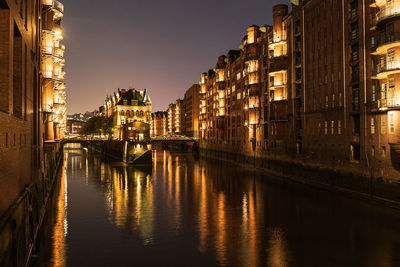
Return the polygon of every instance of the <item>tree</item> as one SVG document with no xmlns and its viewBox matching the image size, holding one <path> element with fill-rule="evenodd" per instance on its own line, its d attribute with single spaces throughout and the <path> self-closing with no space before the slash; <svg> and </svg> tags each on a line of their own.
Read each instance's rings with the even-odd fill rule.
<svg viewBox="0 0 400 267">
<path fill-rule="evenodd" d="M 107 135 L 110 137 L 113 132 L 113 126 L 114 128 L 113 122 L 113 118 L 111 117 L 105 118 L 107 117 L 101 116 L 95 116 L 86 121 L 85 123 L 81 129 L 80 134 L 83 135 L 87 135 L 85 136 L 96 134 L 100 135 L 101 134 Z"/>
</svg>

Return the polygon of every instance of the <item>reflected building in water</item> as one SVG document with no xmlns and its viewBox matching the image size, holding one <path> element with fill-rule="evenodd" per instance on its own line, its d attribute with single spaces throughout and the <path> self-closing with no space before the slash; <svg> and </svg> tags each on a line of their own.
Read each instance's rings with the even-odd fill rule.
<svg viewBox="0 0 400 267">
<path fill-rule="evenodd" d="M 371 219 L 371 214 L 380 214 L 359 206 L 355 207 L 352 201 L 327 196 L 326 192 L 309 191 L 278 183 L 268 183 L 255 172 L 205 160 L 195 161 L 192 155 L 171 153 L 166 151 L 153 151 L 154 165 L 144 169 L 123 166 L 119 163 L 106 162 L 94 155 L 83 153 L 79 150 L 67 149 L 66 164 L 67 171 L 63 174 L 57 200 L 51 250 L 53 265 L 60 266 L 70 263 L 69 254 L 74 248 L 70 246 L 70 240 L 74 235 L 75 241 L 110 251 L 111 244 L 91 244 L 97 242 L 75 237 L 82 220 L 99 223 L 103 226 L 90 225 L 82 231 L 92 231 L 102 240 L 114 239 L 111 255 L 116 259 L 128 251 L 137 249 L 137 254 L 128 261 L 151 261 L 148 255 L 159 255 L 172 263 L 176 261 L 205 260 L 204 266 L 216 265 L 221 266 L 288 266 L 294 263 L 304 266 L 321 266 L 322 262 L 345 262 L 357 265 L 358 261 L 376 263 L 381 259 L 380 265 L 392 262 L 395 256 L 391 253 L 400 239 L 394 230 L 396 226 L 382 223 L 390 220 Z M 77 208 L 71 195 L 78 197 L 77 191 L 90 202 L 86 207 L 100 210 L 80 210 L 79 217 L 72 210 Z M 67 197 L 69 193 L 70 200 L 67 217 Z M 67 192 L 67 184 L 72 185 Z M 372 228 L 381 230 L 370 232 Z"/>
</svg>

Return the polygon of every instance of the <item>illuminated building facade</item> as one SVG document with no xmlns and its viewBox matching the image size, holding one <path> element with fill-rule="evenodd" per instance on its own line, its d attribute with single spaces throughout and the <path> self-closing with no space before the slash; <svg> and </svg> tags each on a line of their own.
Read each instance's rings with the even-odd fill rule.
<svg viewBox="0 0 400 267">
<path fill-rule="evenodd" d="M 67 119 L 67 124 L 66 133 L 69 134 L 75 135 L 80 133 L 80 131 L 85 123 L 85 121 L 84 120 L 72 119 Z"/>
<path fill-rule="evenodd" d="M 184 134 L 183 129 L 184 131 L 184 122 L 183 117 L 184 119 L 183 100 L 179 99 L 172 103 L 168 106 L 167 115 L 167 126 L 168 134 L 172 135 L 176 134 L 179 135 Z"/>
<path fill-rule="evenodd" d="M 269 26 L 251 26 L 239 47 L 218 58 L 215 68 L 201 74 L 199 96 L 199 121 L 200 145 L 202 149 L 254 157 L 261 165 L 265 161 L 274 160 L 285 161 L 289 159 L 295 164 L 308 164 L 334 170 L 339 169 L 356 175 L 396 179 L 400 178 L 400 128 L 399 124 L 400 108 L 399 70 L 400 44 L 397 34 L 400 23 L 400 1 L 370 1 L 366 3 L 354 0 L 332 1 L 292 1 L 292 11 L 285 5 L 278 5 L 273 8 L 273 24 Z"/>
<path fill-rule="evenodd" d="M 25 187 L 37 178 L 37 174 L 41 165 L 39 160 L 42 156 L 43 148 L 42 137 L 42 129 L 40 109 L 40 67 L 39 60 L 33 60 L 40 55 L 40 22 L 37 14 L 41 7 L 39 1 L 21 1 L 1 0 L 0 5 L 0 78 L 0 167 L 1 171 L 0 178 L 0 216 L 18 196 Z"/>
<path fill-rule="evenodd" d="M 262 122 L 263 115 L 261 103 L 264 101 L 261 67 L 262 62 L 261 58 L 263 38 L 266 38 L 266 27 L 261 28 L 254 25 L 248 28 L 247 33 L 239 47 L 241 50 L 231 50 L 225 55 L 220 56 L 214 69 L 202 74 L 199 84 L 200 88 L 199 119 L 199 123 L 201 142 L 203 148 L 219 149 L 225 151 L 241 151 L 244 153 L 250 153 L 255 146 L 262 144 L 263 131 Z"/>
<path fill-rule="evenodd" d="M 168 115 L 167 117 L 167 112 L 156 112 L 152 114 L 151 128 L 150 133 L 151 137 L 164 136 L 165 136 L 168 134 L 167 125 L 167 121 Z"/>
<path fill-rule="evenodd" d="M 58 118 L 55 129 L 53 111 L 46 108 L 62 102 L 55 99 L 52 85 L 54 81 L 48 77 L 43 62 L 48 58 L 53 58 L 54 68 L 62 68 L 54 62 L 63 62 L 63 49 L 55 51 L 54 47 L 61 48 L 58 39 L 61 34 L 54 32 L 59 25 L 63 10 L 63 6 L 57 2 L 34 0 L 15 1 L 11 0 L 0 0 L 0 155 L 0 220 L 2 224 L 0 231 L 0 266 L 19 266 L 26 265 L 28 256 L 31 251 L 44 211 L 46 200 L 50 192 L 55 170 L 61 155 L 62 148 L 60 142 L 48 142 L 62 137 L 63 131 L 62 120 Z M 45 42 L 47 31 L 51 31 L 53 38 L 52 44 Z M 51 128 L 47 123 L 51 121 Z"/>
<path fill-rule="evenodd" d="M 199 84 L 194 84 L 187 90 L 184 96 L 183 103 L 184 116 L 183 125 L 184 129 L 183 132 L 186 136 L 194 138 L 199 138 L 199 91 L 200 89 Z"/>
<path fill-rule="evenodd" d="M 41 0 L 42 6 L 41 16 L 42 20 L 41 45 L 41 71 L 43 79 L 42 88 L 43 93 L 42 98 L 42 109 L 44 114 L 45 128 L 45 141 L 53 141 L 63 138 L 66 130 L 66 95 L 65 91 L 66 87 L 64 82 L 65 74 L 64 67 L 65 61 L 64 57 L 65 47 L 61 42 L 63 38 L 63 30 L 61 26 L 61 21 L 63 17 L 64 10 L 64 6 L 56 0 Z"/>
<path fill-rule="evenodd" d="M 146 89 L 142 90 L 130 89 L 118 89 L 118 91 L 111 96 L 107 96 L 104 106 L 100 109 L 102 114 L 107 117 L 113 117 L 114 131 L 113 137 L 120 140 L 129 139 L 133 139 L 137 141 L 142 141 L 150 137 L 151 111 L 152 102 Z"/>
</svg>

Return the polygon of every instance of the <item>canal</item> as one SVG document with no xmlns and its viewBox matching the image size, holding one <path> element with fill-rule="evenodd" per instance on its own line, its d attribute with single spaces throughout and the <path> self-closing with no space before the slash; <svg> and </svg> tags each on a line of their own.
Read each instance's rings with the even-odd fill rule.
<svg viewBox="0 0 400 267">
<path fill-rule="evenodd" d="M 76 145 L 68 145 L 65 149 L 64 163 L 57 186 L 41 231 L 31 266 L 375 266 L 400 266 L 400 212 L 324 191 L 293 184 L 285 184 L 272 177 L 264 176 L 254 171 L 211 160 L 195 159 L 191 154 L 176 154 L 165 151 L 154 151 L 154 163 L 152 167 L 144 168 L 126 167 L 119 163 L 107 162 L 97 155 L 88 154 Z"/>
</svg>

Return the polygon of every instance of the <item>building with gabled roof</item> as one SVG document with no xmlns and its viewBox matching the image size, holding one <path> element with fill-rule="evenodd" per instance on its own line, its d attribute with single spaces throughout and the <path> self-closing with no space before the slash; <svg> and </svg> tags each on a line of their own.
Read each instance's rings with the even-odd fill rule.
<svg viewBox="0 0 400 267">
<path fill-rule="evenodd" d="M 150 138 L 151 108 L 152 102 L 146 89 L 142 90 L 132 89 L 118 89 L 118 91 L 106 96 L 105 104 L 101 109 L 101 114 L 107 117 L 113 117 L 114 129 L 114 138 L 122 140 L 127 139 L 132 139 L 137 141 L 141 141 Z"/>
</svg>

